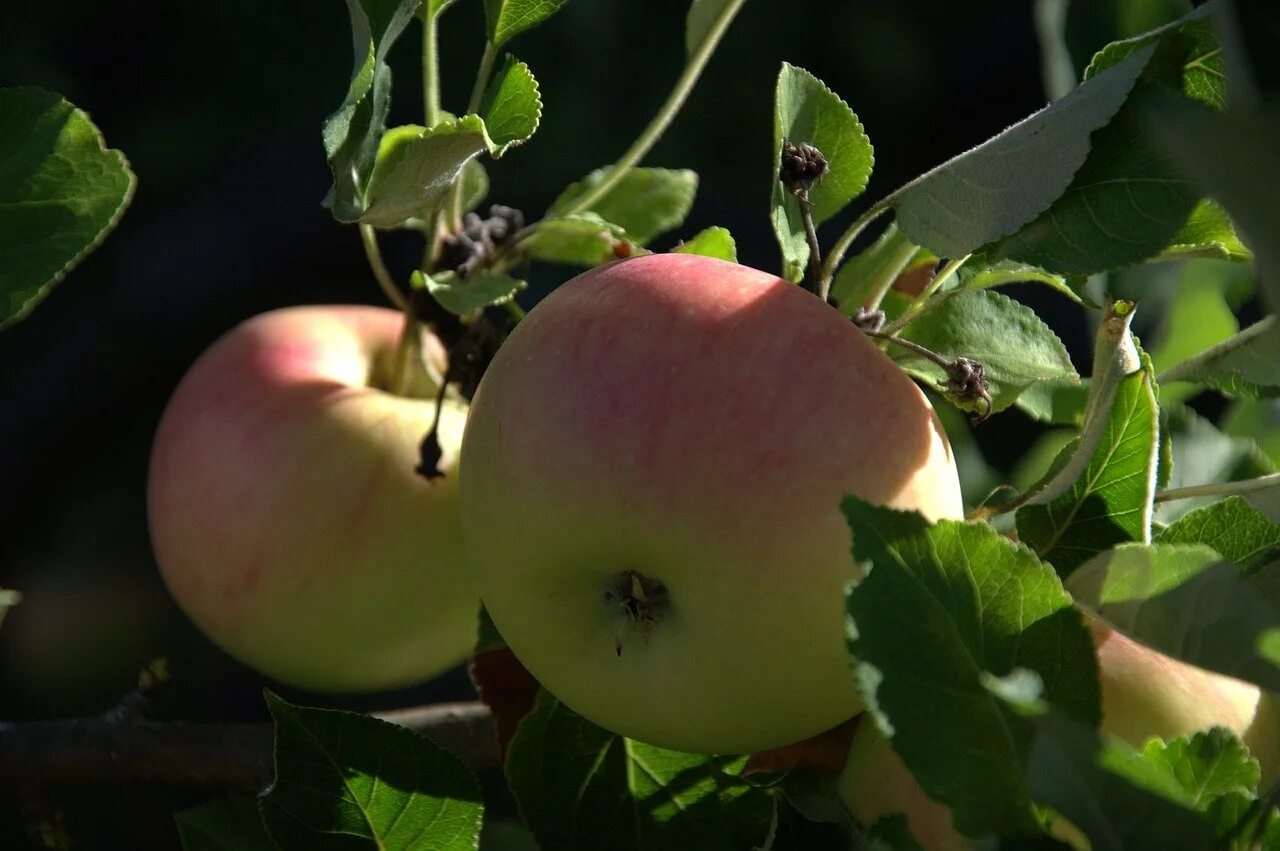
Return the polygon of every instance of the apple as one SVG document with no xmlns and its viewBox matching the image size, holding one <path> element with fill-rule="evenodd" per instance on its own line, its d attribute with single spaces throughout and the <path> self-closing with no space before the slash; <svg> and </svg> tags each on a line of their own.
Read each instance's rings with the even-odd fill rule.
<svg viewBox="0 0 1280 851">
<path fill-rule="evenodd" d="M 860 575 L 851 557 L 851 535 L 838 505 L 845 493 L 936 518 L 962 516 L 960 489 L 947 437 L 925 396 L 870 339 L 816 296 L 773 275 L 698 255 L 654 254 L 595 268 L 568 282 L 532 310 L 497 353 L 473 401 L 462 449 L 461 496 L 464 536 L 489 615 L 519 660 L 569 708 L 607 729 L 656 745 L 690 752 L 737 753 L 764 750 L 810 737 L 855 715 L 861 707 L 844 648 L 843 589 Z"/>
<path fill-rule="evenodd" d="M 1102 731 L 1139 748 L 1151 737 L 1169 739 L 1222 725 L 1238 734 L 1261 764 L 1263 789 L 1273 782 L 1280 770 L 1280 710 L 1274 696 L 1248 683 L 1193 667 L 1143 646 L 1097 622 L 1090 621 L 1098 659 L 1102 704 Z M 951 851 L 970 847 L 952 825 L 950 809 L 927 795 L 869 716 L 862 718 L 855 733 L 846 765 L 839 780 L 839 793 L 855 818 L 867 827 L 886 814 L 905 813 L 914 836 L 924 848 Z M 1060 821 L 1054 824 L 1054 835 L 1066 840 L 1079 836 L 1072 825 Z"/>
<path fill-rule="evenodd" d="M 253 668 L 290 685 L 317 691 L 375 691 L 420 682 L 465 659 L 474 642 L 479 594 L 466 565 L 460 527 L 456 462 L 466 411 L 460 403 L 447 402 L 441 416 L 442 478 L 429 482 L 415 472 L 421 440 L 433 421 L 436 383 L 419 380 L 415 397 L 394 395 L 375 386 L 376 376 L 394 352 L 402 323 L 400 315 L 387 309 L 348 306 L 288 308 L 252 318 L 226 334 L 196 361 L 170 400 L 155 438 L 149 471 L 148 514 L 154 553 L 167 586 L 183 610 L 218 645 Z M 438 362 L 444 351 L 433 337 L 425 337 L 424 352 Z"/>
</svg>

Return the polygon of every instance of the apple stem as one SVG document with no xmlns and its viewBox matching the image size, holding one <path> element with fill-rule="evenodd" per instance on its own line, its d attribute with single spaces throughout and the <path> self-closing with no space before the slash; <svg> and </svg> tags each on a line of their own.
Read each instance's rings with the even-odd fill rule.
<svg viewBox="0 0 1280 851">
<path fill-rule="evenodd" d="M 942 299 L 931 299 L 944 283 L 963 266 L 972 255 L 970 254 L 947 262 L 934 276 L 930 282 L 895 321 L 891 323 L 885 328 L 885 332 L 892 334 L 897 333 L 935 307 Z"/>
</svg>

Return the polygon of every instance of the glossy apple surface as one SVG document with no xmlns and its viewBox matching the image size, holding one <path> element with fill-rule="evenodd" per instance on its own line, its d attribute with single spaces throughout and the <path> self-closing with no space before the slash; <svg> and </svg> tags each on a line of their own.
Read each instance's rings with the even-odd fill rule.
<svg viewBox="0 0 1280 851">
<path fill-rule="evenodd" d="M 1101 730 L 1139 748 L 1151 737 L 1169 739 L 1221 726 L 1230 729 L 1243 740 L 1262 767 L 1262 789 L 1269 787 L 1280 769 L 1280 716 L 1275 697 L 1248 683 L 1190 666 L 1144 647 L 1094 621 L 1090 625 L 1097 651 L 1103 715 Z M 949 851 L 970 847 L 952 825 L 950 809 L 929 797 L 870 718 L 863 717 L 855 734 L 846 766 L 840 780 L 840 795 L 860 823 L 868 826 L 884 815 L 906 813 L 913 834 L 925 848 Z M 1054 833 L 1065 839 L 1072 826 L 1063 824 Z"/>
<path fill-rule="evenodd" d="M 462 451 L 463 530 L 488 611 L 513 652 L 545 686 L 572 709 L 603 727 L 656 745 L 694 752 L 751 752 L 790 743 L 832 727 L 861 709 L 844 648 L 843 588 L 858 575 L 851 556 L 851 536 L 838 504 L 845 493 L 938 518 L 962 515 L 958 477 L 946 437 L 925 396 L 863 333 L 807 291 L 759 270 L 695 255 L 654 254 L 591 270 L 563 286 L 530 312 L 499 352 L 474 399 Z"/>
<path fill-rule="evenodd" d="M 166 584 L 184 611 L 217 644 L 252 667 L 293 686 L 322 691 L 378 690 L 421 681 L 463 660 L 474 642 L 478 595 L 464 561 L 458 510 L 456 461 L 466 410 L 448 402 L 442 421 L 443 477 L 430 483 L 415 473 L 421 439 L 433 420 L 434 400 L 392 395 L 370 385 L 371 378 L 393 350 L 402 324 L 398 313 L 363 307 L 298 307 L 263 314 L 233 329 L 201 356 L 182 381 L 166 409 L 153 446 L 147 505 L 154 551 Z"/>
</svg>

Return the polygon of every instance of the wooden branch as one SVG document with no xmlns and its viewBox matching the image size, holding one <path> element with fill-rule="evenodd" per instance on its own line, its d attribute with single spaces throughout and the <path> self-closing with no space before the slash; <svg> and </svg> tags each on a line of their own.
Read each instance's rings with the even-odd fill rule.
<svg viewBox="0 0 1280 851">
<path fill-rule="evenodd" d="M 62 785 L 82 783 L 156 782 L 258 792 L 271 781 L 273 730 L 270 724 L 214 724 L 99 718 L 0 724 L 0 790 L 24 793 Z M 500 760 L 491 712 L 479 701 L 433 705 L 383 713 L 376 716 L 412 729 L 455 753 L 475 771 L 498 767 Z"/>
</svg>

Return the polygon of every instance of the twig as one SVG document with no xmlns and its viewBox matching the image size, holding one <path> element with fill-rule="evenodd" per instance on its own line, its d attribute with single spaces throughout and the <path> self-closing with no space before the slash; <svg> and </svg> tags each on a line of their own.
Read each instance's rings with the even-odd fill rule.
<svg viewBox="0 0 1280 851">
<path fill-rule="evenodd" d="M 0 789 L 22 793 L 66 784 L 148 781 L 258 792 L 271 780 L 273 735 L 270 724 L 217 724 L 141 721 L 120 723 L 101 718 L 0 724 Z M 377 716 L 425 735 L 451 751 L 476 770 L 491 769 L 500 763 L 490 710 L 479 702 L 462 702 L 397 710 Z"/>
<path fill-rule="evenodd" d="M 932 297 L 951 275 L 955 274 L 971 255 L 966 255 L 960 258 L 950 260 L 936 273 L 930 282 L 895 321 L 885 328 L 885 332 L 891 334 L 898 333 L 929 310 L 936 302 L 929 301 Z"/>
<path fill-rule="evenodd" d="M 1272 473 L 1251 479 L 1220 483 L 1213 483 L 1169 489 L 1157 492 L 1154 497 L 1155 503 L 1204 496 L 1231 495 L 1247 493 L 1280 486 L 1280 473 Z"/>
<path fill-rule="evenodd" d="M 359 228 L 367 259 L 376 280 L 391 303 L 399 310 L 403 312 L 409 310 L 409 302 L 396 285 L 382 257 L 377 241 L 376 233 L 372 226 L 362 223 Z"/>
</svg>

